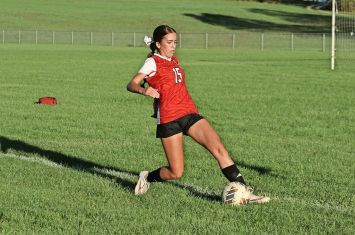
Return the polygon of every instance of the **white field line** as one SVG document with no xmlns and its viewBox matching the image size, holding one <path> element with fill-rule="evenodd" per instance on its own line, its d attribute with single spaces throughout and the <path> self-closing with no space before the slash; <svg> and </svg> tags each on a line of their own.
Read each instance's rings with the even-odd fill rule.
<svg viewBox="0 0 355 235">
<path fill-rule="evenodd" d="M 0 153 L 0 154 L 2 157 L 16 159 L 30 162 L 34 162 L 39 163 L 52 167 L 58 167 L 56 168 L 64 167 L 61 165 L 43 158 L 35 157 L 27 157 L 19 155 L 11 154 L 13 153 L 9 153 L 3 154 L 5 153 Z"/>
<path fill-rule="evenodd" d="M 322 203 L 315 201 L 308 201 L 301 199 L 289 197 L 285 197 L 271 196 L 272 201 L 277 201 L 308 206 L 314 208 L 319 208 L 327 210 L 335 210 L 341 212 L 355 212 L 355 208 L 353 207 L 349 208 L 341 206 L 334 206 L 327 203 Z M 25 161 L 39 163 L 51 167 L 62 168 L 66 166 L 58 164 L 46 159 L 37 157 L 27 157 L 19 155 L 8 153 L 5 154 L 0 152 L 0 156 L 7 158 L 17 159 Z M 133 174 L 106 169 L 94 168 L 94 172 L 96 172 L 128 180 L 134 180 L 138 177 Z M 192 189 L 199 193 L 204 194 L 203 193 L 215 196 L 221 195 L 221 193 L 217 193 L 212 191 L 207 188 L 202 188 L 191 184 L 185 183 L 179 183 L 183 188 Z M 77 170 L 84 169 L 86 168 L 78 166 Z"/>
<path fill-rule="evenodd" d="M 6 158 L 9 158 L 21 160 L 31 162 L 40 163 L 47 166 L 61 168 L 67 166 L 59 164 L 41 157 L 29 157 L 7 153 L 6 154 L 0 153 L 0 155 Z M 132 174 L 123 172 L 115 171 L 114 170 L 97 168 L 95 167 L 96 168 L 91 168 L 93 173 L 94 172 L 101 173 L 107 175 L 113 176 L 118 178 L 131 180 L 133 176 L 134 177 L 136 178 L 136 176 Z M 82 166 L 78 165 L 74 167 L 69 167 L 79 170 L 83 170 L 84 172 L 86 168 Z"/>
<path fill-rule="evenodd" d="M 274 196 L 276 197 L 270 197 L 275 201 L 279 201 L 306 206 L 314 208 L 319 208 L 327 210 L 333 210 L 341 212 L 354 212 L 355 214 L 355 208 L 353 207 L 348 208 L 348 207 L 341 206 L 337 206 L 331 205 L 327 203 L 322 203 L 315 201 L 314 202 L 310 201 L 306 201 L 306 200 L 289 197 L 280 197 Z"/>
<path fill-rule="evenodd" d="M 126 180 L 138 179 L 136 175 L 124 172 L 117 171 L 113 170 L 107 169 L 94 168 L 94 171 L 97 172 L 104 174 L 104 175 L 108 175 L 119 178 Z"/>
<path fill-rule="evenodd" d="M 354 212 L 355 214 L 355 208 L 353 207 L 349 208 L 342 206 L 334 206 L 327 203 L 322 203 L 315 201 L 314 202 L 296 198 L 288 197 L 283 197 L 273 196 L 267 195 L 270 196 L 272 201 L 279 201 L 283 203 L 289 203 L 301 205 L 314 208 L 319 208 L 327 210 L 335 210 L 341 212 Z M 205 193 L 215 196 L 219 196 L 222 195 L 207 189 L 209 188 L 202 188 L 192 185 L 186 183 L 182 183 L 183 186 L 187 188 L 192 188 L 198 192 Z"/>
</svg>

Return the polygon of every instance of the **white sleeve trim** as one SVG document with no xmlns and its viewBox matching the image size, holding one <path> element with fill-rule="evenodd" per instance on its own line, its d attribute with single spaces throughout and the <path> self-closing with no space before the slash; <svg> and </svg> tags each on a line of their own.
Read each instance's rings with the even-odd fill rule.
<svg viewBox="0 0 355 235">
<path fill-rule="evenodd" d="M 154 75 L 155 75 L 156 71 L 156 64 L 154 59 L 150 57 L 145 60 L 145 62 L 138 72 L 138 73 L 142 73 L 148 75 L 146 76 L 150 77 Z"/>
</svg>

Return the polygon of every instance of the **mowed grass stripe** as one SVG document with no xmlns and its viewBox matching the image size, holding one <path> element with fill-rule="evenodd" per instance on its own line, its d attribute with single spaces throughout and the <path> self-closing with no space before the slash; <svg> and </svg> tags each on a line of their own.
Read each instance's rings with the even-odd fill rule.
<svg viewBox="0 0 355 235">
<path fill-rule="evenodd" d="M 15 1 L 7 0 L 2 0 L 2 7 L 0 11 L 0 22 L 2 22 L 2 29 L 15 31 L 20 30 L 64 31 L 109 32 L 151 32 L 158 25 L 166 23 L 174 27 L 180 32 L 198 33 L 229 32 L 238 30 L 251 31 L 298 32 L 312 32 L 329 33 L 330 29 L 331 16 L 330 12 L 325 11 L 309 10 L 301 4 L 271 4 L 255 2 L 221 0 L 217 3 L 213 0 L 195 0 L 192 5 L 190 0 L 170 1 L 157 0 L 151 1 L 130 0 L 110 1 L 103 2 L 98 0 L 85 1 L 79 0 L 63 0 L 59 2 L 44 2 L 40 0 Z"/>
</svg>

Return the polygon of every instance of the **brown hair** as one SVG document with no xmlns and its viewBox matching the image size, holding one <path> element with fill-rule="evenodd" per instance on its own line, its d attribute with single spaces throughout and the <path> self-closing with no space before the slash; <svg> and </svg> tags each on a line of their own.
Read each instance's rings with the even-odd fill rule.
<svg viewBox="0 0 355 235">
<path fill-rule="evenodd" d="M 158 49 L 156 45 L 156 42 L 161 42 L 164 36 L 170 33 L 176 33 L 175 29 L 167 25 L 161 25 L 157 27 L 156 27 L 153 33 L 153 41 L 150 45 L 150 47 L 151 51 L 150 56 L 154 54 Z"/>
</svg>

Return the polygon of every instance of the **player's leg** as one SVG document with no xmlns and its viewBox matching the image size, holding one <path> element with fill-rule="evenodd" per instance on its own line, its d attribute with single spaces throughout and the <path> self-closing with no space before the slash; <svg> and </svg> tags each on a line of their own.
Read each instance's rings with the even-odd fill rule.
<svg viewBox="0 0 355 235">
<path fill-rule="evenodd" d="M 210 125 L 206 119 L 202 119 L 193 125 L 192 125 L 186 133 L 191 137 L 198 143 L 207 149 L 215 158 L 218 162 L 221 169 L 223 173 L 229 181 L 233 181 L 240 182 L 245 184 L 245 182 L 234 162 L 225 148 L 220 139 L 214 128 Z"/>
<path fill-rule="evenodd" d="M 171 180 L 178 179 L 182 177 L 184 172 L 183 143 L 183 135 L 184 134 L 180 133 L 167 138 L 161 138 L 162 143 L 169 165 L 168 167 L 162 167 L 160 170 L 160 176 L 162 180 Z"/>
<path fill-rule="evenodd" d="M 218 135 L 212 126 L 205 119 L 201 119 L 201 120 L 192 125 L 186 133 L 193 138 L 197 142 L 204 147 L 215 157 L 218 162 L 223 173 L 227 179 L 231 182 L 239 182 L 245 185 L 245 182 L 234 162 L 229 155 L 227 151 L 221 141 Z M 271 198 L 264 196 L 258 196 L 251 193 L 251 187 L 244 188 L 250 191 L 249 203 L 263 203 L 268 202 Z"/>
<path fill-rule="evenodd" d="M 197 142 L 204 147 L 215 157 L 219 164 L 221 169 L 222 169 L 231 165 L 234 163 L 221 141 L 220 138 L 216 132 L 206 119 L 202 119 L 189 128 L 187 134 L 191 137 Z"/>
<path fill-rule="evenodd" d="M 165 138 L 161 138 L 162 143 L 169 165 L 166 167 L 162 167 L 155 170 L 151 172 L 146 171 L 142 171 L 139 176 L 139 178 L 135 190 L 136 195 L 144 194 L 149 188 L 151 182 L 159 182 L 167 180 L 172 180 L 181 178 L 183 174 L 184 170 L 183 147 L 183 133 L 179 133 L 172 136 Z"/>
</svg>

